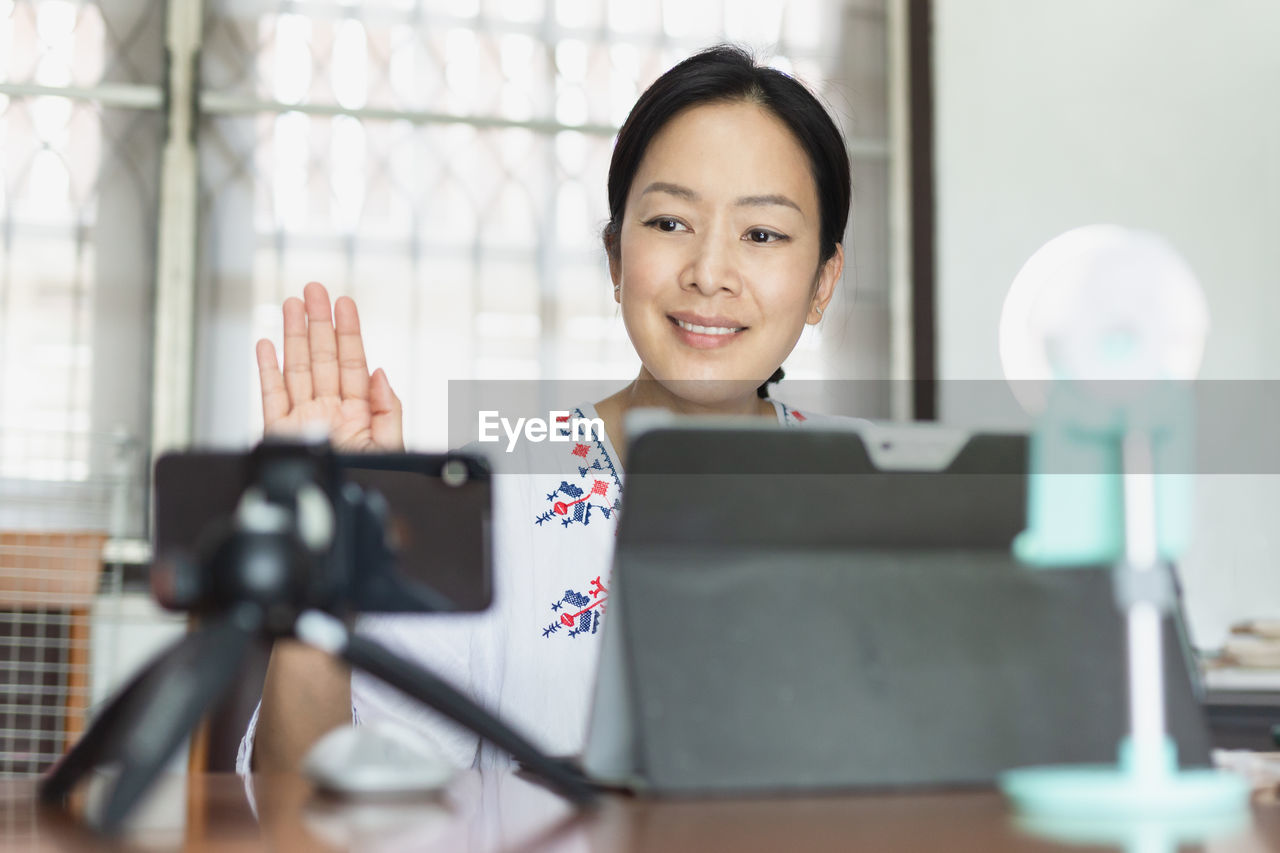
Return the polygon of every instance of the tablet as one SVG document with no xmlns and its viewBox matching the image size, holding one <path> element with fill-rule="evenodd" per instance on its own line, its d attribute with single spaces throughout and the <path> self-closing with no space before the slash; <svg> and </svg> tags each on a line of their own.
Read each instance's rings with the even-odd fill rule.
<svg viewBox="0 0 1280 853">
<path fill-rule="evenodd" d="M 672 794 L 989 785 L 1006 768 L 1059 763 L 1112 762 L 1128 724 L 1124 621 L 1116 606 L 1109 567 L 1038 571 L 1017 564 L 1010 545 L 1025 523 L 1027 436 L 1014 434 L 963 434 L 927 427 L 796 428 L 712 425 L 674 419 L 644 431 L 632 442 L 605 636 L 584 766 L 603 783 Z M 1208 764 L 1210 744 L 1179 612 L 1165 622 L 1167 716 L 1184 764 Z"/>
</svg>

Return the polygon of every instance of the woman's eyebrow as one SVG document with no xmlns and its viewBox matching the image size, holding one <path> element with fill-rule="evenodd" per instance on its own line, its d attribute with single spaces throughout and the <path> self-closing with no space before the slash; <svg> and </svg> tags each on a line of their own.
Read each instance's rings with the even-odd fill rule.
<svg viewBox="0 0 1280 853">
<path fill-rule="evenodd" d="M 801 213 L 803 218 L 803 211 L 798 204 L 786 196 L 781 194 L 766 194 L 741 197 L 735 201 L 738 206 L 768 206 L 777 205 L 790 207 Z"/>
<path fill-rule="evenodd" d="M 690 188 L 680 185 L 672 183 L 660 181 L 656 181 L 645 187 L 641 194 L 643 195 L 655 192 L 660 192 L 669 194 L 686 200 L 695 202 L 700 199 L 699 194 Z"/>
<path fill-rule="evenodd" d="M 734 202 L 738 206 L 770 206 L 775 205 L 791 207 L 803 215 L 803 211 L 798 204 L 785 195 L 779 194 L 761 194 L 741 197 Z M 682 185 L 661 181 L 655 181 L 644 188 L 641 195 L 658 192 L 665 193 L 692 202 L 700 201 L 701 197 L 696 191 Z"/>
</svg>

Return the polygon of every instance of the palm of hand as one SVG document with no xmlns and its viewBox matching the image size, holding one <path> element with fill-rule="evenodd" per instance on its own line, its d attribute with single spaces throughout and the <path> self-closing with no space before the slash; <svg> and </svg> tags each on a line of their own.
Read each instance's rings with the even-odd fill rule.
<svg viewBox="0 0 1280 853">
<path fill-rule="evenodd" d="M 401 406 L 381 369 L 368 373 L 355 303 L 343 297 L 330 310 L 328 294 L 320 284 L 312 282 L 304 290 L 305 303 L 293 297 L 284 303 L 284 371 L 277 363 L 274 347 L 268 340 L 259 341 L 257 353 L 262 390 L 265 431 L 270 434 L 302 434 L 320 427 L 336 447 L 347 452 L 403 450 Z"/>
<path fill-rule="evenodd" d="M 373 433 L 371 410 L 367 400 L 328 397 L 304 401 L 292 408 L 287 415 L 266 426 L 266 432 L 271 433 L 297 435 L 322 424 L 331 442 L 339 449 L 350 451 L 378 450 L 383 448 Z"/>
</svg>

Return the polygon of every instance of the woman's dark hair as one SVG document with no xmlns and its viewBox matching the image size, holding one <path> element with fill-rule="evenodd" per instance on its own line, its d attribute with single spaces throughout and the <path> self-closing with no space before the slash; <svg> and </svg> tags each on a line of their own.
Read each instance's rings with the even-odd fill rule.
<svg viewBox="0 0 1280 853">
<path fill-rule="evenodd" d="M 792 77 L 772 67 L 757 64 L 750 53 L 735 45 L 717 45 L 687 58 L 659 77 L 639 98 L 621 128 L 612 154 L 607 185 L 610 218 L 603 231 L 603 242 L 611 259 L 617 259 L 625 203 L 635 176 L 651 141 L 669 121 L 686 109 L 703 104 L 743 101 L 760 105 L 784 123 L 808 155 L 819 204 L 820 220 L 820 265 L 830 259 L 843 238 L 851 201 L 850 166 L 843 137 L 825 108 L 805 86 Z M 757 390 L 761 397 L 767 396 L 767 385 L 782 378 L 781 367 Z"/>
</svg>

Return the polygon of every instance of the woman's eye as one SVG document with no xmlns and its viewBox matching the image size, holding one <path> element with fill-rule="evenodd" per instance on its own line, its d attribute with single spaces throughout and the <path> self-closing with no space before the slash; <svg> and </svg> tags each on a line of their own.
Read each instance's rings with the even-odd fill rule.
<svg viewBox="0 0 1280 853">
<path fill-rule="evenodd" d="M 767 229 L 758 228 L 750 230 L 744 235 L 745 239 L 753 243 L 762 244 L 770 243 L 785 239 L 784 235 L 778 233 Z"/>
<path fill-rule="evenodd" d="M 683 224 L 678 220 L 671 217 L 656 217 L 645 224 L 660 231 L 667 232 L 675 232 L 681 230 L 687 230 Z"/>
</svg>

